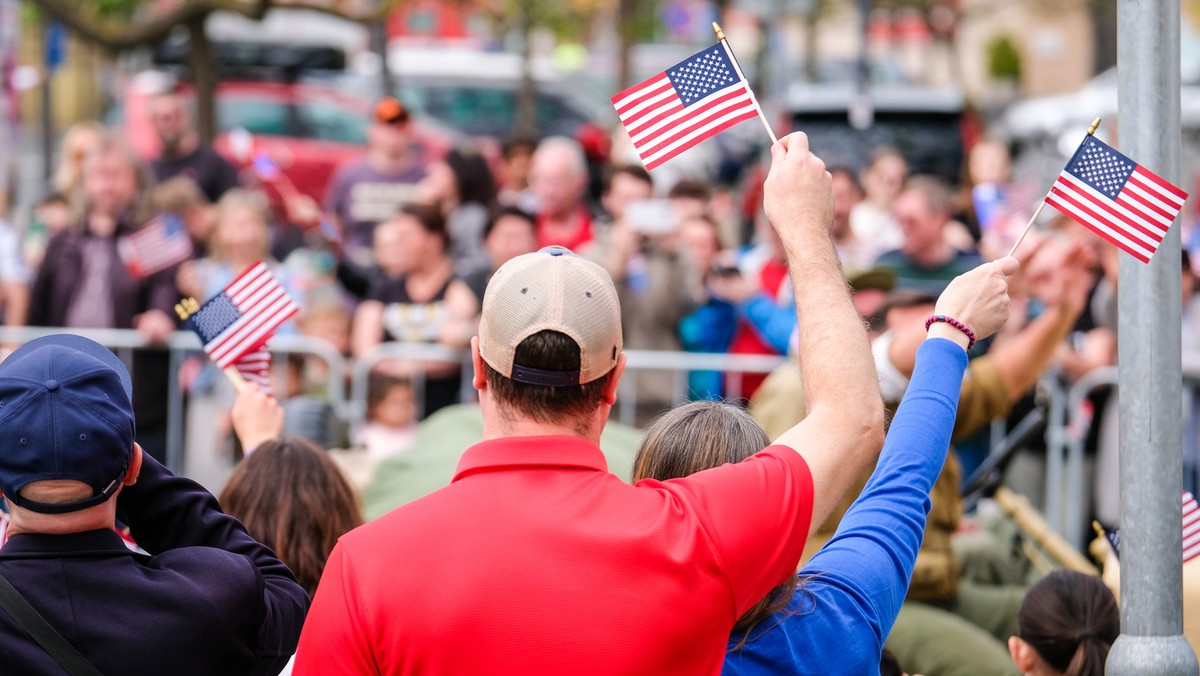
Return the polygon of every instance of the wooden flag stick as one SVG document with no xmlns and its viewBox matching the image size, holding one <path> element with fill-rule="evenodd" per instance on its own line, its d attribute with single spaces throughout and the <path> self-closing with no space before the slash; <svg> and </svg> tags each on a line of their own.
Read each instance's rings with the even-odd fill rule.
<svg viewBox="0 0 1200 676">
<path fill-rule="evenodd" d="M 1043 199 L 1039 205 L 1007 255 L 1011 257 L 1015 254 L 1015 252 L 1026 236 L 1030 231 L 1032 227 L 1040 215 L 1046 204 L 1045 199 Z"/>
<path fill-rule="evenodd" d="M 1011 257 L 1015 252 L 1033 226 L 1046 204 L 1044 197 L 1030 220 L 1021 233 L 1007 255 Z M 1093 135 L 1100 125 L 1101 121 L 1101 117 L 1095 117 L 1088 129 L 1087 133 L 1089 136 Z"/>
<path fill-rule="evenodd" d="M 223 372 L 231 382 L 239 393 L 247 388 L 252 387 L 243 377 L 235 366 L 229 366 L 223 369 Z"/>
<path fill-rule="evenodd" d="M 778 138 L 773 131 L 753 91 L 750 87 L 743 74 L 736 58 L 727 42 L 726 37 L 718 23 L 714 21 L 712 24 L 713 29 L 719 42 L 722 46 L 732 65 L 740 81 L 744 82 L 751 101 L 773 145 L 778 142 Z"/>
</svg>

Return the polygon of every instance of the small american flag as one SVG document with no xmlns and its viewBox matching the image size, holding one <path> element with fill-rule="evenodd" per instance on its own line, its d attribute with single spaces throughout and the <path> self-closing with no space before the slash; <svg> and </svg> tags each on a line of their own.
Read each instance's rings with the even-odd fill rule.
<svg viewBox="0 0 1200 676">
<path fill-rule="evenodd" d="M 659 74 L 612 97 L 615 108 L 647 170 L 653 169 L 703 140 L 742 121 L 757 117 L 757 108 L 749 85 L 734 67 L 732 55 L 722 42 L 700 52 Z"/>
<path fill-rule="evenodd" d="M 1144 263 L 1148 263 L 1187 199 L 1187 193 L 1146 169 L 1093 136 L 1089 134 L 1051 187 L 1045 202 Z"/>
<path fill-rule="evenodd" d="M 260 390 L 268 394 L 272 393 L 270 377 L 271 356 L 265 346 L 245 355 L 233 365 L 247 382 L 257 385 Z"/>
<path fill-rule="evenodd" d="M 140 279 L 169 268 L 192 258 L 194 251 L 192 243 L 180 219 L 172 214 L 163 214 L 135 232 L 120 239 L 118 243 L 118 253 L 133 278 Z"/>
<path fill-rule="evenodd" d="M 217 365 L 222 369 L 235 364 L 244 357 L 264 346 L 280 325 L 298 313 L 299 309 L 264 263 L 260 261 L 241 274 L 220 293 L 205 303 L 188 321 L 189 325 L 200 337 L 206 351 Z"/>
<path fill-rule="evenodd" d="M 1182 512 L 1183 542 L 1183 561 L 1186 563 L 1200 554 L 1200 508 L 1195 497 L 1188 491 L 1183 491 Z"/>
<path fill-rule="evenodd" d="M 260 150 L 255 153 L 252 160 L 252 165 L 255 175 L 261 180 L 267 182 L 272 182 L 280 179 L 282 172 L 276 162 L 265 152 Z"/>
<path fill-rule="evenodd" d="M 1200 506 L 1193 494 L 1185 490 L 1182 493 L 1182 562 L 1186 563 L 1200 555 Z M 1104 531 L 1115 553 L 1119 558 L 1121 540 L 1119 531 Z"/>
</svg>

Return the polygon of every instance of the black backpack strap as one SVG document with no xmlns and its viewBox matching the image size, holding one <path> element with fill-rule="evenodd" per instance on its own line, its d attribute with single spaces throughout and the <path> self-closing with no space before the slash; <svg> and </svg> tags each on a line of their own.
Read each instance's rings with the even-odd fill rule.
<svg viewBox="0 0 1200 676">
<path fill-rule="evenodd" d="M 92 664 L 57 631 L 47 621 L 4 577 L 0 575 L 0 606 L 64 669 L 72 676 L 102 676 L 101 672 Z"/>
</svg>

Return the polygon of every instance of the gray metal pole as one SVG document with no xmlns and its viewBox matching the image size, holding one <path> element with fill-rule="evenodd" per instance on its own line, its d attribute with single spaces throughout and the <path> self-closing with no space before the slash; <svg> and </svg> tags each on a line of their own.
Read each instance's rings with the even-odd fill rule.
<svg viewBox="0 0 1200 676">
<path fill-rule="evenodd" d="M 1142 264 L 1123 252 L 1119 264 L 1119 408 L 1120 494 L 1122 539 L 1121 576 L 1121 633 L 1108 658 L 1106 674 L 1199 674 L 1196 656 L 1182 634 L 1182 547 L 1180 494 L 1182 483 L 1182 442 L 1180 416 L 1182 395 L 1179 281 L 1180 269 L 1180 230 L 1174 226 L 1149 264 Z M 1180 175 L 1180 0 L 1118 0 L 1119 148 L 1127 155 L 1175 183 Z"/>
</svg>

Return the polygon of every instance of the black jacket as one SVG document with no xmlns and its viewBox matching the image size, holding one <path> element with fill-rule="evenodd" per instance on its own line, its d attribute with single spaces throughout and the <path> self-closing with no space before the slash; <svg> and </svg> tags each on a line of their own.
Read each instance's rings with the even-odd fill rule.
<svg viewBox="0 0 1200 676">
<path fill-rule="evenodd" d="M 253 540 L 239 521 L 222 513 L 213 495 L 189 479 L 176 477 L 146 454 L 138 483 L 122 490 L 117 508 L 136 541 L 153 557 L 130 552 L 115 531 L 101 530 L 64 535 L 17 534 L 0 549 L 0 573 L 78 650 L 103 674 L 153 674 L 200 675 L 277 674 L 294 652 L 310 599 L 288 570 L 267 547 Z M 57 663 L 0 609 L 0 673 L 30 675 L 64 674 Z"/>
</svg>

